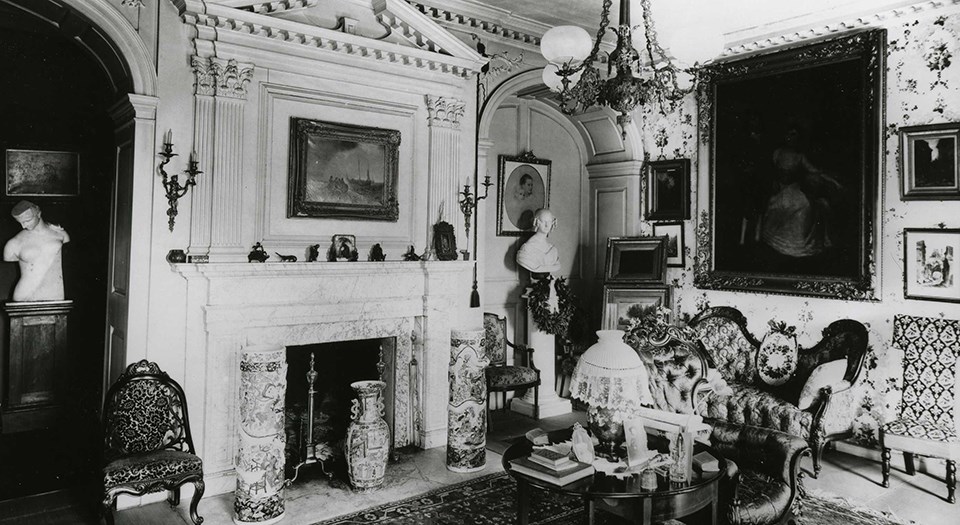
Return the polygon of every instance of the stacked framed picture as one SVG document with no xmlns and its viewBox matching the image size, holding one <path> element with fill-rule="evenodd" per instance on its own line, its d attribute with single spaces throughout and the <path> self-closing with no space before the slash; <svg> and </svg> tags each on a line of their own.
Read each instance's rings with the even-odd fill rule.
<svg viewBox="0 0 960 525">
<path fill-rule="evenodd" d="M 628 325 L 630 317 L 637 317 L 640 312 L 653 306 L 660 306 L 668 309 L 672 308 L 672 288 L 666 284 L 667 252 L 669 238 L 665 236 L 654 236 L 650 237 L 608 237 L 604 275 L 601 329 L 623 329 Z"/>
</svg>

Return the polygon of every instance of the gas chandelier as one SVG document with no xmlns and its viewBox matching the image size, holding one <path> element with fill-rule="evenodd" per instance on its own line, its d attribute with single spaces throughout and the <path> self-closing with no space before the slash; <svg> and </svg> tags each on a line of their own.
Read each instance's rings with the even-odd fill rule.
<svg viewBox="0 0 960 525">
<path fill-rule="evenodd" d="M 663 112 L 674 108 L 675 104 L 695 88 L 697 67 L 720 52 L 721 35 L 711 28 L 712 22 L 701 16 L 702 30 L 690 31 L 694 38 L 678 39 L 669 47 L 673 55 L 669 55 L 659 43 L 652 18 L 650 0 L 641 0 L 644 36 L 643 55 L 633 46 L 630 19 L 630 0 L 621 0 L 620 5 L 616 47 L 608 56 L 607 78 L 602 78 L 598 69 L 593 65 L 598 56 L 601 41 L 608 27 L 612 0 L 603 0 L 600 24 L 595 41 L 591 42 L 589 34 L 579 26 L 561 26 L 550 29 L 541 39 L 541 53 L 549 63 L 544 70 L 543 81 L 552 91 L 557 92 L 561 110 L 566 114 L 578 113 L 594 105 L 607 106 L 618 112 L 617 122 L 625 139 L 625 125 L 631 121 L 631 112 L 639 106 L 654 100 Z M 673 60 L 692 65 L 688 67 L 679 67 Z"/>
</svg>

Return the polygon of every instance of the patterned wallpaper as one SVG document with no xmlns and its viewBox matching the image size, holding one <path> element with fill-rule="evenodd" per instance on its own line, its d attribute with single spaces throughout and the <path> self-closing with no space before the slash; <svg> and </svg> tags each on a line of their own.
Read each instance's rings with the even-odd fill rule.
<svg viewBox="0 0 960 525">
<path fill-rule="evenodd" d="M 909 227 L 960 227 L 960 201 L 901 201 L 899 191 L 899 128 L 905 126 L 960 121 L 960 16 L 954 8 L 887 19 L 883 25 L 887 30 L 886 118 L 884 167 L 880 190 L 880 253 L 877 266 L 881 276 L 877 302 L 852 302 L 815 298 L 705 290 L 693 287 L 693 270 L 698 235 L 704 243 L 709 232 L 709 167 L 699 165 L 698 149 L 697 130 L 696 102 L 691 95 L 675 112 L 663 116 L 656 108 L 645 107 L 642 114 L 643 144 L 649 160 L 691 158 L 694 176 L 691 220 L 685 222 L 686 267 L 669 269 L 668 279 L 676 288 L 675 309 L 680 316 L 689 316 L 708 306 L 730 305 L 738 308 L 748 317 L 750 330 L 760 339 L 767 333 L 770 319 L 782 320 L 797 326 L 798 343 L 810 347 L 820 339 L 822 330 L 832 321 L 846 317 L 857 319 L 868 326 L 872 351 L 865 364 L 865 377 L 859 386 L 862 402 L 855 424 L 856 439 L 864 445 L 876 445 L 878 425 L 896 416 L 901 397 L 902 352 L 891 344 L 893 316 L 899 313 L 933 317 L 960 318 L 960 305 L 940 302 L 905 300 L 903 292 L 903 229 Z M 652 226 L 639 218 L 642 234 L 651 234 Z"/>
</svg>

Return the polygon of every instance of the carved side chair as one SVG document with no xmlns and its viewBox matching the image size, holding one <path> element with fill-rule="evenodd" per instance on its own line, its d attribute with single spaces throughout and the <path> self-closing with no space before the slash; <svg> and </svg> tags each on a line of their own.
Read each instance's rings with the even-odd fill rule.
<svg viewBox="0 0 960 525">
<path fill-rule="evenodd" d="M 485 345 L 489 363 L 485 371 L 487 387 L 487 410 L 489 416 L 490 395 L 496 392 L 501 392 L 503 397 L 502 408 L 507 409 L 506 393 L 530 388 L 534 388 L 534 419 L 539 419 L 539 408 L 538 387 L 541 383 L 540 370 L 536 368 L 533 362 L 533 355 L 534 349 L 522 344 L 515 344 L 509 341 L 506 336 L 506 318 L 492 313 L 484 313 Z M 507 365 L 507 348 L 515 350 L 521 359 L 520 364 Z"/>
<path fill-rule="evenodd" d="M 159 368 L 156 363 L 141 360 L 130 365 L 109 390 L 104 404 L 105 464 L 103 471 L 104 493 L 103 508 L 107 524 L 112 525 L 116 499 L 119 494 L 141 495 L 166 490 L 171 507 L 179 504 L 181 486 L 192 482 L 195 488 L 190 507 L 190 517 L 195 525 L 200 525 L 204 519 L 198 515 L 197 506 L 204 492 L 204 485 L 201 459 L 196 455 L 190 431 L 185 395 L 180 385 Z"/>
</svg>

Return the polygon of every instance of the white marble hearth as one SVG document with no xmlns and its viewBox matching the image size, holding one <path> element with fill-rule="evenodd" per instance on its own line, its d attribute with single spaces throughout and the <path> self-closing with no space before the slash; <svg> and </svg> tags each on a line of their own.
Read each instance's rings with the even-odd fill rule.
<svg viewBox="0 0 960 525">
<path fill-rule="evenodd" d="M 229 492 L 235 488 L 234 459 L 237 450 L 236 401 L 238 396 L 239 350 L 250 345 L 275 344 L 287 346 L 361 339 L 396 337 L 394 438 L 396 446 L 412 444 L 427 448 L 446 445 L 447 371 L 450 329 L 482 326 L 480 310 L 468 308 L 473 273 L 471 262 L 449 262 L 245 263 L 173 264 L 172 269 L 187 280 L 187 353 L 189 362 L 183 383 L 190 405 L 194 443 L 203 459 L 208 495 Z"/>
</svg>

